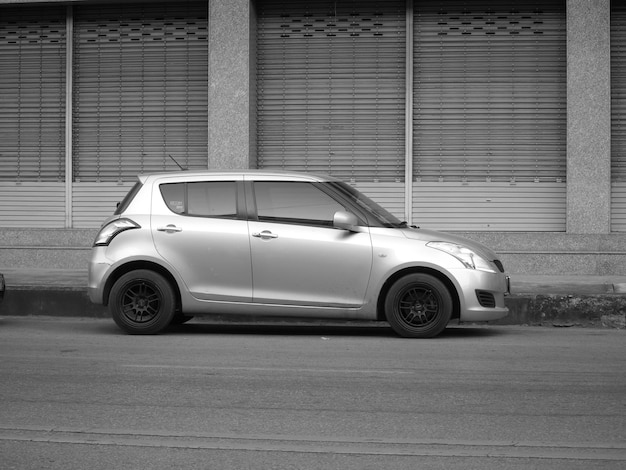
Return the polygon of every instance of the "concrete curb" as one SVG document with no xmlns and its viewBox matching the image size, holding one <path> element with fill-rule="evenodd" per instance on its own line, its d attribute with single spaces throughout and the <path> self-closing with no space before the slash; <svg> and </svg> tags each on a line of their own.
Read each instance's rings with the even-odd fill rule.
<svg viewBox="0 0 626 470">
<path fill-rule="evenodd" d="M 588 326 L 626 329 L 626 277 L 574 276 L 519 276 L 512 276 L 512 294 L 505 299 L 510 312 L 508 317 L 493 323 L 507 325 L 547 325 L 559 327 L 578 326 Z M 99 318 L 109 317 L 106 308 L 90 303 L 85 286 L 87 278 L 85 270 L 5 270 L 6 293 L 0 305 L 0 314 L 4 316 L 32 316 L 36 315 Z M 267 319 L 247 317 L 236 321 L 262 321 Z M 234 321 L 225 317 L 219 320 Z"/>
<path fill-rule="evenodd" d="M 497 324 L 522 325 L 546 325 L 558 327 L 583 326 L 618 328 L 626 328 L 626 296 L 617 294 L 577 295 L 547 294 L 520 294 L 507 297 L 506 302 L 510 312 L 507 317 L 497 322 Z"/>
<path fill-rule="evenodd" d="M 101 318 L 109 316 L 105 308 L 91 303 L 85 289 L 36 288 L 22 289 L 14 289 L 8 288 L 0 308 L 0 314 L 8 316 L 33 316 L 37 315 L 75 317 Z"/>
<path fill-rule="evenodd" d="M 581 326 L 590 327 L 626 328 L 626 296 L 617 294 L 592 295 L 528 294 L 514 294 L 506 298 L 506 303 L 510 310 L 509 316 L 492 324 L 505 325 L 543 325 L 559 327 Z M 0 314 L 4 316 L 45 316 L 103 318 L 109 317 L 106 308 L 91 303 L 85 289 L 59 288 L 8 289 L 0 306 Z M 224 317 L 219 321 L 256 321 L 249 317 L 234 320 Z M 268 319 L 255 319 L 262 322 Z"/>
</svg>

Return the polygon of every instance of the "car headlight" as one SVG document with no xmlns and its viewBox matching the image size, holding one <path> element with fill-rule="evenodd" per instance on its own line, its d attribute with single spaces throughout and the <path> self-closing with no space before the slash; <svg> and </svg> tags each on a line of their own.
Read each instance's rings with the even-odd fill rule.
<svg viewBox="0 0 626 470">
<path fill-rule="evenodd" d="M 121 218 L 110 222 L 102 228 L 96 237 L 94 242 L 94 246 L 108 246 L 112 239 L 120 233 L 127 230 L 132 229 L 140 228 L 140 225 L 129 219 L 125 218 Z"/>
<path fill-rule="evenodd" d="M 448 242 L 436 241 L 427 243 L 427 246 L 446 252 L 460 261 L 466 268 L 490 272 L 496 272 L 489 262 L 469 248 L 462 245 Z"/>
</svg>

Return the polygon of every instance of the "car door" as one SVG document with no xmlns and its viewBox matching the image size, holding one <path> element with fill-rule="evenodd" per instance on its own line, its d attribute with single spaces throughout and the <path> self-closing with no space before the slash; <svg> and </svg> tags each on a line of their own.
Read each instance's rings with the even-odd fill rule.
<svg viewBox="0 0 626 470">
<path fill-rule="evenodd" d="M 178 271 L 189 291 L 194 297 L 205 300 L 249 302 L 252 296 L 252 278 L 250 262 L 250 248 L 247 221 L 242 217 L 243 191 L 241 184 L 233 180 L 210 180 L 209 181 L 169 182 L 163 181 L 153 195 L 152 233 L 156 249 L 165 260 Z"/>
<path fill-rule="evenodd" d="M 315 185 L 307 182 L 257 181 L 253 185 L 258 220 L 253 220 L 249 223 L 253 281 L 253 298 L 255 302 L 295 305 L 345 307 L 357 307 L 362 306 L 368 284 L 372 263 L 372 249 L 368 227 L 361 227 L 358 233 L 333 228 L 332 223 L 334 212 L 345 210 L 345 207 Z"/>
</svg>

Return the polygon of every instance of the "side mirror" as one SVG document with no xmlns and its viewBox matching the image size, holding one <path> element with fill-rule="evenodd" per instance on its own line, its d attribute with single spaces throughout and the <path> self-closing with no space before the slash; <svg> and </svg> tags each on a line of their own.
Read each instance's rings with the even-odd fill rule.
<svg viewBox="0 0 626 470">
<path fill-rule="evenodd" d="M 333 226 L 336 228 L 353 232 L 357 231 L 358 222 L 358 218 L 353 214 L 348 212 L 342 211 L 338 211 L 334 214 L 333 221 Z"/>
</svg>

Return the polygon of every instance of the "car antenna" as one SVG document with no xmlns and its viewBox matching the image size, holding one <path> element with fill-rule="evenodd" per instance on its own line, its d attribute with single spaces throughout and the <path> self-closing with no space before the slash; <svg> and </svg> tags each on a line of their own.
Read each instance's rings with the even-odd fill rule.
<svg viewBox="0 0 626 470">
<path fill-rule="evenodd" d="M 168 154 L 168 155 L 180 169 L 180 170 L 185 171 L 188 169 L 186 168 L 185 168 L 178 163 L 171 154 Z"/>
</svg>

